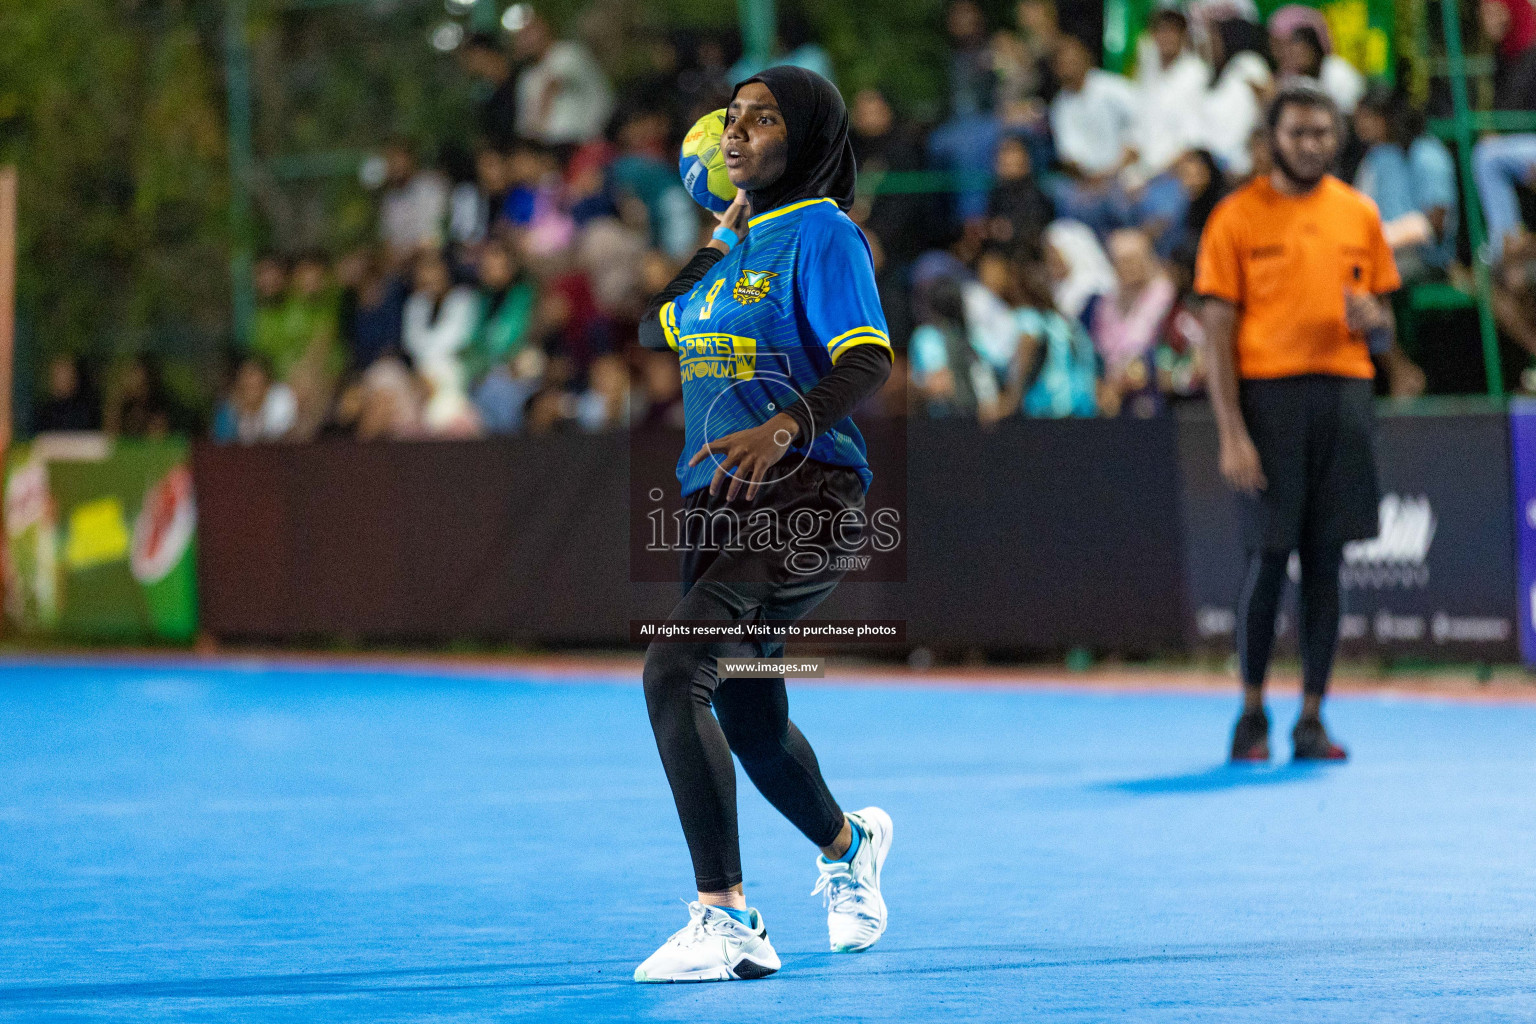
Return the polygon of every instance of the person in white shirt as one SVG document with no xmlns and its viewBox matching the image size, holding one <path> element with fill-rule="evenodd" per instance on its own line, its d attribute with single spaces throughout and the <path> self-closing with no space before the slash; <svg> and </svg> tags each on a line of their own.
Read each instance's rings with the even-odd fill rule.
<svg viewBox="0 0 1536 1024">
<path fill-rule="evenodd" d="M 1055 57 L 1055 68 L 1061 87 L 1050 107 L 1050 120 L 1059 162 L 1084 188 L 1101 190 L 1107 187 L 1134 158 L 1133 136 L 1137 114 L 1137 95 L 1130 82 L 1122 76 L 1094 68 L 1087 45 L 1077 37 L 1063 36 Z"/>
<path fill-rule="evenodd" d="M 517 81 L 517 131 L 520 136 L 548 145 L 579 144 L 595 139 L 602 131 L 613 110 L 613 97 L 607 78 L 588 49 L 579 42 L 556 39 L 548 22 L 535 12 L 515 36 L 515 51 L 518 58 L 530 62 Z"/>
<path fill-rule="evenodd" d="M 1174 7 L 1162 7 L 1152 17 L 1147 32 L 1138 43 L 1137 72 L 1135 82 L 1139 98 L 1139 112 L 1135 135 L 1138 160 L 1133 170 L 1146 182 L 1170 171 L 1183 153 L 1198 147 L 1201 140 L 1200 106 L 1211 79 L 1210 67 L 1189 46 L 1188 23 L 1183 13 Z"/>
<path fill-rule="evenodd" d="M 414 153 L 405 144 L 397 142 L 389 145 L 384 154 L 386 167 L 385 188 L 380 201 L 379 229 L 381 239 L 397 259 L 403 259 L 422 247 L 436 245 L 442 241 L 445 221 L 448 211 L 450 187 L 446 178 L 434 171 L 419 169 Z"/>
<path fill-rule="evenodd" d="M 1137 147 L 1143 97 L 1125 77 L 1093 68 L 1087 45 L 1075 37 L 1063 36 L 1055 55 L 1055 68 L 1061 87 L 1050 108 L 1050 118 L 1058 159 L 1067 176 L 1049 187 L 1059 215 L 1086 223 L 1102 237 L 1120 227 L 1139 227 L 1160 238 L 1182 217 L 1187 200 L 1176 177 L 1160 173 L 1151 180 L 1138 170 L 1140 157 Z"/>
<path fill-rule="evenodd" d="M 475 290 L 465 285 L 454 286 L 447 264 L 440 254 L 422 253 L 417 262 L 414 276 L 415 290 L 406 303 L 403 314 L 402 345 L 420 375 L 430 386 L 433 401 L 444 406 L 457 404 L 466 387 L 462 354 L 478 325 L 480 302 Z"/>
<path fill-rule="evenodd" d="M 1262 120 L 1265 101 L 1273 87 L 1273 74 L 1267 57 L 1268 41 L 1263 28 L 1239 17 L 1213 23 L 1207 35 L 1214 80 L 1201 105 L 1203 147 L 1212 153 L 1229 176 L 1244 178 L 1252 171 L 1251 139 Z"/>
</svg>

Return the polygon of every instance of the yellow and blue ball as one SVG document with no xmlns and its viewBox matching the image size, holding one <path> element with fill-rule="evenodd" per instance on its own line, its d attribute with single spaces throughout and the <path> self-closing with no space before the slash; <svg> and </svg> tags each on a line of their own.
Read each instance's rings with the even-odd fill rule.
<svg viewBox="0 0 1536 1024">
<path fill-rule="evenodd" d="M 730 182 L 721 145 L 726 113 L 723 108 L 705 115 L 696 122 L 686 135 L 681 149 L 679 171 L 685 189 L 696 202 L 714 212 L 724 212 L 735 199 L 737 188 Z"/>
</svg>

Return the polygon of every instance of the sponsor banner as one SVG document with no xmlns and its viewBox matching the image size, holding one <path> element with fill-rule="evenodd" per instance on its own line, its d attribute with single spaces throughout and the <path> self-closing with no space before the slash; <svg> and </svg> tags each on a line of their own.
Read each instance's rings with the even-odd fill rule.
<svg viewBox="0 0 1536 1024">
<path fill-rule="evenodd" d="M 1511 453 L 1513 465 L 1514 513 L 1518 552 L 1518 602 L 1521 646 L 1525 663 L 1536 668 L 1536 400 L 1518 399 L 1511 404 Z"/>
<path fill-rule="evenodd" d="M 1314 0 L 1304 5 L 1317 8 L 1326 20 L 1333 50 L 1371 78 L 1390 77 L 1393 73 L 1394 0 Z M 1160 7 L 1159 0 L 1115 0 L 1105 6 L 1105 67 L 1128 74 L 1134 69 L 1137 40 L 1145 29 L 1152 13 Z M 1265 23 L 1273 13 L 1294 0 L 1256 0 L 1257 13 Z M 1204 31 L 1205 23 L 1197 18 L 1195 31 Z"/>
<path fill-rule="evenodd" d="M 21 632 L 90 640 L 191 640 L 196 628 L 195 548 L 196 514 L 187 444 L 182 441 L 113 441 L 101 435 L 46 435 L 31 443 L 14 446 L 8 454 L 4 497 L 6 617 Z"/>
<path fill-rule="evenodd" d="M 1510 507 L 1508 420 L 1500 413 L 1437 416 L 1383 415 L 1378 423 L 1377 450 L 1382 498 L 1379 511 L 1378 537 L 1345 546 L 1340 648 L 1347 655 L 1417 655 L 1450 660 L 1513 661 L 1517 653 L 1513 539 L 1506 510 Z M 1216 426 L 1207 416 L 1181 421 L 1180 440 L 1188 587 L 1191 599 L 1189 638 L 1193 647 L 1229 647 L 1233 641 L 1236 599 L 1245 564 L 1235 504 L 1216 470 Z M 1292 579 L 1280 624 L 1281 650 L 1294 650 L 1296 558 L 1292 558 Z"/>
</svg>

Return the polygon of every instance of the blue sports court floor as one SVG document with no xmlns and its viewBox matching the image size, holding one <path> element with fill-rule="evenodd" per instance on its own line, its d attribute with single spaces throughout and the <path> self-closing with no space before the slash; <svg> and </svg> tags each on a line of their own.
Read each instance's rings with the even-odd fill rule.
<svg viewBox="0 0 1536 1024">
<path fill-rule="evenodd" d="M 867 955 L 828 954 L 810 847 L 742 781 L 742 819 L 749 900 L 763 911 L 785 968 L 768 981 L 701 986 L 634 986 L 631 969 L 685 919 L 689 864 L 634 682 L 494 678 L 488 672 L 11 662 L 0 669 L 0 1021 L 929 1021 L 1526 1021 L 1536 1018 L 1536 705 L 1341 696 L 1330 720 L 1356 756 L 1346 767 L 1229 769 L 1221 764 L 1234 695 L 874 684 L 796 688 L 792 706 L 845 806 L 884 805 L 897 823 L 885 884 L 892 920 L 885 940 Z M 1277 700 L 1277 746 L 1284 748 L 1294 703 Z"/>
</svg>

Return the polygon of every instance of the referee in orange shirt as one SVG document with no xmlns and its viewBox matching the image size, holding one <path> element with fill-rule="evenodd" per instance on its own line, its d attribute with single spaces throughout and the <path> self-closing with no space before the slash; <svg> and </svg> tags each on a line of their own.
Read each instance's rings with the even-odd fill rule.
<svg viewBox="0 0 1536 1024">
<path fill-rule="evenodd" d="M 1220 472 L 1239 496 L 1248 561 L 1237 610 L 1237 647 L 1244 690 L 1243 710 L 1234 730 L 1231 752 L 1233 761 L 1267 760 L 1270 756 L 1263 690 L 1290 553 L 1298 551 L 1301 569 L 1299 642 L 1305 688 L 1302 713 L 1292 733 L 1296 760 L 1342 760 L 1348 755 L 1329 736 L 1320 715 L 1338 639 L 1342 550 L 1345 542 L 1377 535 L 1378 495 L 1373 443 L 1373 352 L 1390 348 L 1393 326 L 1386 296 L 1401 285 L 1375 204 L 1330 174 L 1340 145 L 1340 116 L 1329 96 L 1311 84 L 1283 85 L 1266 114 L 1275 167 L 1218 204 L 1201 238 L 1195 288 L 1202 297 L 1212 365 L 1210 392 L 1220 436 Z"/>
</svg>

